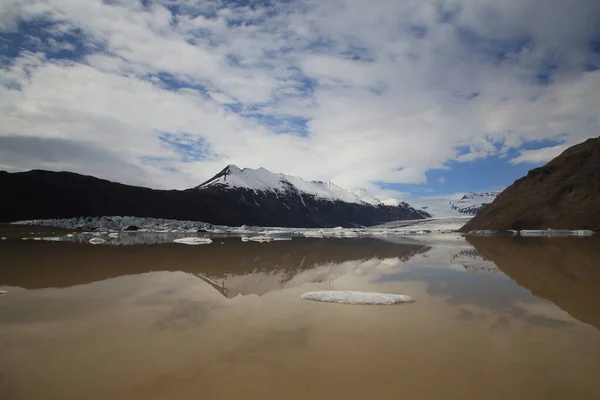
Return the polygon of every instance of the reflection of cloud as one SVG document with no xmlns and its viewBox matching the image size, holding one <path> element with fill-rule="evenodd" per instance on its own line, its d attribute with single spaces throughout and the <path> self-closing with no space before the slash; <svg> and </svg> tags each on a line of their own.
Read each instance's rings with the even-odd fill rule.
<svg viewBox="0 0 600 400">
<path fill-rule="evenodd" d="M 218 307 L 216 304 L 199 301 L 193 301 L 184 299 L 180 299 L 172 305 L 170 307 L 166 314 L 155 323 L 154 326 L 160 329 L 185 329 L 194 328 L 203 324 L 207 318 L 209 313 Z"/>
<path fill-rule="evenodd" d="M 525 303 L 516 302 L 518 303 L 501 309 L 469 309 L 461 308 L 456 316 L 457 319 L 467 323 L 471 323 L 479 325 L 484 325 L 489 324 L 489 330 L 493 332 L 496 331 L 511 330 L 514 323 L 518 321 L 526 323 L 527 325 L 545 328 L 561 328 L 572 325 L 573 322 L 560 317 L 554 317 L 542 315 L 537 315 L 531 311 L 540 306 L 545 307 L 551 312 L 557 309 L 550 304 L 542 303 L 535 303 L 533 308 L 528 307 L 524 308 L 519 307 Z"/>
<path fill-rule="evenodd" d="M 304 327 L 290 330 L 276 330 L 268 331 L 257 338 L 251 336 L 245 335 L 231 342 L 241 343 L 232 349 L 226 351 L 222 358 L 227 361 L 231 362 L 249 358 L 253 361 L 259 361 L 262 355 L 274 352 L 279 352 L 302 349 L 308 345 L 308 328 Z"/>
<path fill-rule="evenodd" d="M 301 286 L 307 283 L 327 283 L 333 285 L 340 280 L 355 277 L 378 279 L 382 275 L 389 273 L 397 272 L 402 269 L 403 261 L 399 256 L 389 258 L 375 258 L 364 260 L 356 260 L 337 263 L 329 263 L 301 271 L 291 275 L 288 270 L 276 268 L 270 271 L 262 272 L 254 272 L 250 274 L 228 276 L 222 279 L 223 290 L 219 290 L 227 297 L 234 297 L 239 294 L 245 295 L 252 294 L 262 295 L 274 290 Z"/>
</svg>

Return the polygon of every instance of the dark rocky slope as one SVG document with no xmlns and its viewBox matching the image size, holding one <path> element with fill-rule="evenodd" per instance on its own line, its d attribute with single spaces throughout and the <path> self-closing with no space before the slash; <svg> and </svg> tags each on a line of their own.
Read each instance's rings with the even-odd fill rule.
<svg viewBox="0 0 600 400">
<path fill-rule="evenodd" d="M 587 229 L 600 231 L 600 138 L 595 138 L 571 147 L 544 166 L 532 170 L 524 177 L 516 181 L 501 194 L 479 214 L 467 223 L 460 231 L 467 232 L 473 230 L 534 229 Z"/>
<path fill-rule="evenodd" d="M 276 193 L 260 192 L 239 188 L 234 190 L 212 187 L 201 190 L 158 190 L 121 184 L 88 176 L 65 172 L 34 170 L 20 173 L 8 173 L 0 170 L 0 187 L 2 191 L 0 198 L 0 221 L 13 221 L 29 219 L 61 218 L 116 215 L 191 220 L 232 226 L 249 225 L 299 227 L 332 227 L 337 226 L 374 225 L 395 220 L 424 218 L 428 215 L 408 207 L 375 206 L 337 201 L 327 201 L 312 197 L 295 195 L 285 196 Z"/>
</svg>

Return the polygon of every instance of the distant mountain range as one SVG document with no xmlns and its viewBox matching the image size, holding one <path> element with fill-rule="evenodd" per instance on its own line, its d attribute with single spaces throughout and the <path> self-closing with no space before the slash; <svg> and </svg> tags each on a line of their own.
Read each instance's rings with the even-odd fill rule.
<svg viewBox="0 0 600 400">
<path fill-rule="evenodd" d="M 479 214 L 489 204 L 493 202 L 495 198 L 500 192 L 498 191 L 492 191 L 488 192 L 472 192 L 466 193 L 458 199 L 444 198 L 440 197 L 421 200 L 417 208 L 425 211 L 436 217 L 450 217 L 471 216 Z"/>
<path fill-rule="evenodd" d="M 449 203 L 451 209 L 456 211 L 461 214 L 468 215 L 477 215 L 501 193 L 498 191 L 493 191 L 491 192 L 471 192 L 467 193 L 458 200 L 451 200 Z"/>
<path fill-rule="evenodd" d="M 55 218 L 111 216 L 117 215 L 201 221 L 213 224 L 236 226 L 247 225 L 295 227 L 371 226 L 395 220 L 420 219 L 431 217 L 429 213 L 417 210 L 406 203 L 394 199 L 371 196 L 366 190 L 347 191 L 330 182 L 307 181 L 297 177 L 274 173 L 262 168 L 256 170 L 229 165 L 213 177 L 195 188 L 184 190 L 158 190 L 121 184 L 75 173 L 37 170 L 19 173 L 0 172 L 0 186 L 4 190 L 0 200 L 0 221 Z"/>
</svg>

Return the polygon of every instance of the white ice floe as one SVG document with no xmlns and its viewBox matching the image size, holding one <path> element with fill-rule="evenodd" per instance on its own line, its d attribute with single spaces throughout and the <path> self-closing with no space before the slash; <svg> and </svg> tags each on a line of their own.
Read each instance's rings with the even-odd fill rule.
<svg viewBox="0 0 600 400">
<path fill-rule="evenodd" d="M 523 230 L 519 231 L 521 236 L 590 236 L 594 234 L 594 232 L 589 230 L 573 230 L 551 229 L 544 230 Z"/>
<path fill-rule="evenodd" d="M 96 237 L 89 239 L 88 243 L 96 245 L 98 244 L 102 244 L 106 242 L 107 241 L 101 238 Z"/>
<path fill-rule="evenodd" d="M 53 236 L 55 237 L 42 237 L 41 240 L 46 241 L 54 241 L 59 242 L 64 240 L 60 237 Z"/>
<path fill-rule="evenodd" d="M 324 302 L 348 304 L 369 305 L 388 305 L 400 303 L 414 302 L 415 301 L 412 297 L 405 295 L 370 292 L 350 291 L 316 291 L 302 294 L 300 299 Z"/>
<path fill-rule="evenodd" d="M 262 235 L 264 236 L 260 236 L 250 237 L 247 239 L 250 241 L 261 242 L 269 242 L 274 240 L 274 238 L 269 236 L 266 236 Z"/>
<path fill-rule="evenodd" d="M 176 243 L 190 245 L 195 245 L 208 244 L 212 243 L 212 240 L 208 238 L 192 237 L 184 237 L 186 238 L 182 238 L 174 239 L 173 242 Z"/>
<path fill-rule="evenodd" d="M 1 240 L 7 240 L 7 237 L 2 237 Z"/>
<path fill-rule="evenodd" d="M 469 235 L 480 236 L 515 236 L 519 235 L 519 231 L 517 230 L 473 230 L 468 232 Z"/>
<path fill-rule="evenodd" d="M 244 242 L 248 242 L 249 240 L 249 238 L 245 236 L 241 238 L 241 241 Z"/>
<path fill-rule="evenodd" d="M 108 236 L 112 238 L 118 238 L 119 236 L 119 234 L 115 232 L 111 233 L 110 232 Z"/>
<path fill-rule="evenodd" d="M 287 237 L 291 236 L 293 232 L 289 230 L 275 230 L 273 231 L 268 231 L 262 232 L 265 234 L 264 235 L 276 238 L 277 237 Z"/>
<path fill-rule="evenodd" d="M 308 231 L 303 231 L 302 234 L 303 236 L 308 237 L 323 238 L 324 236 L 322 231 L 320 230 L 310 231 L 312 230 L 306 230 Z"/>
<path fill-rule="evenodd" d="M 7 292 L 3 290 L 0 290 L 0 296 L 3 296 L 7 294 Z"/>
<path fill-rule="evenodd" d="M 70 238 L 74 237 L 74 234 L 70 233 L 65 236 L 69 238 Z"/>
</svg>

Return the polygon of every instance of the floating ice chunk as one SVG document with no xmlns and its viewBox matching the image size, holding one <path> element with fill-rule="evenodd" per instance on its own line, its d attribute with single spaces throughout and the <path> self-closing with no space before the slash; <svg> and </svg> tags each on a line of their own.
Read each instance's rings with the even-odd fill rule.
<svg viewBox="0 0 600 400">
<path fill-rule="evenodd" d="M 300 299 L 324 302 L 350 304 L 375 305 L 388 305 L 400 303 L 412 302 L 416 301 L 411 297 L 406 295 L 394 294 L 390 294 L 371 292 L 349 291 L 316 291 L 302 294 Z"/>
<path fill-rule="evenodd" d="M 480 236 L 516 236 L 520 233 L 519 232 L 518 230 L 473 230 L 468 232 L 469 235 Z"/>
<path fill-rule="evenodd" d="M 212 243 L 212 240 L 207 238 L 193 237 L 183 237 L 185 238 L 174 239 L 173 242 L 181 244 L 191 245 L 195 245 L 208 244 Z"/>
<path fill-rule="evenodd" d="M 242 237 L 241 240 L 243 242 L 248 242 L 249 240 L 249 238 L 247 237 Z"/>
<path fill-rule="evenodd" d="M 118 238 L 119 236 L 119 234 L 115 232 L 111 233 L 110 232 L 108 236 L 112 238 Z"/>
<path fill-rule="evenodd" d="M 62 241 L 64 240 L 60 237 L 42 237 L 41 240 L 46 241 Z"/>
<path fill-rule="evenodd" d="M 571 234 L 577 236 L 590 236 L 594 235 L 594 231 L 588 230 L 575 230 L 571 231 Z"/>
<path fill-rule="evenodd" d="M 275 237 L 288 237 L 292 235 L 292 232 L 290 231 L 266 231 L 268 232 L 264 232 L 264 233 L 266 236 Z"/>
<path fill-rule="evenodd" d="M 74 234 L 70 233 L 66 235 L 69 239 L 70 238 L 74 237 Z"/>
<path fill-rule="evenodd" d="M 107 242 L 104 239 L 96 237 L 89 239 L 89 243 L 94 245 L 101 244 Z"/>
<path fill-rule="evenodd" d="M 7 292 L 3 290 L 0 290 L 0 296 L 3 296 L 7 294 Z"/>
<path fill-rule="evenodd" d="M 521 230 L 520 233 L 521 236 L 589 236 L 594 234 L 594 232 L 589 230 L 574 230 L 552 229 L 548 229 L 544 230 Z"/>
<path fill-rule="evenodd" d="M 258 242 L 268 242 L 273 241 L 274 238 L 269 236 L 264 236 L 257 236 L 248 238 L 248 240 Z"/>
<path fill-rule="evenodd" d="M 321 231 L 305 231 L 301 233 L 306 237 L 312 237 L 319 238 L 323 238 L 323 232 Z"/>
<path fill-rule="evenodd" d="M 7 240 L 7 237 L 2 237 L 1 240 Z"/>
</svg>

